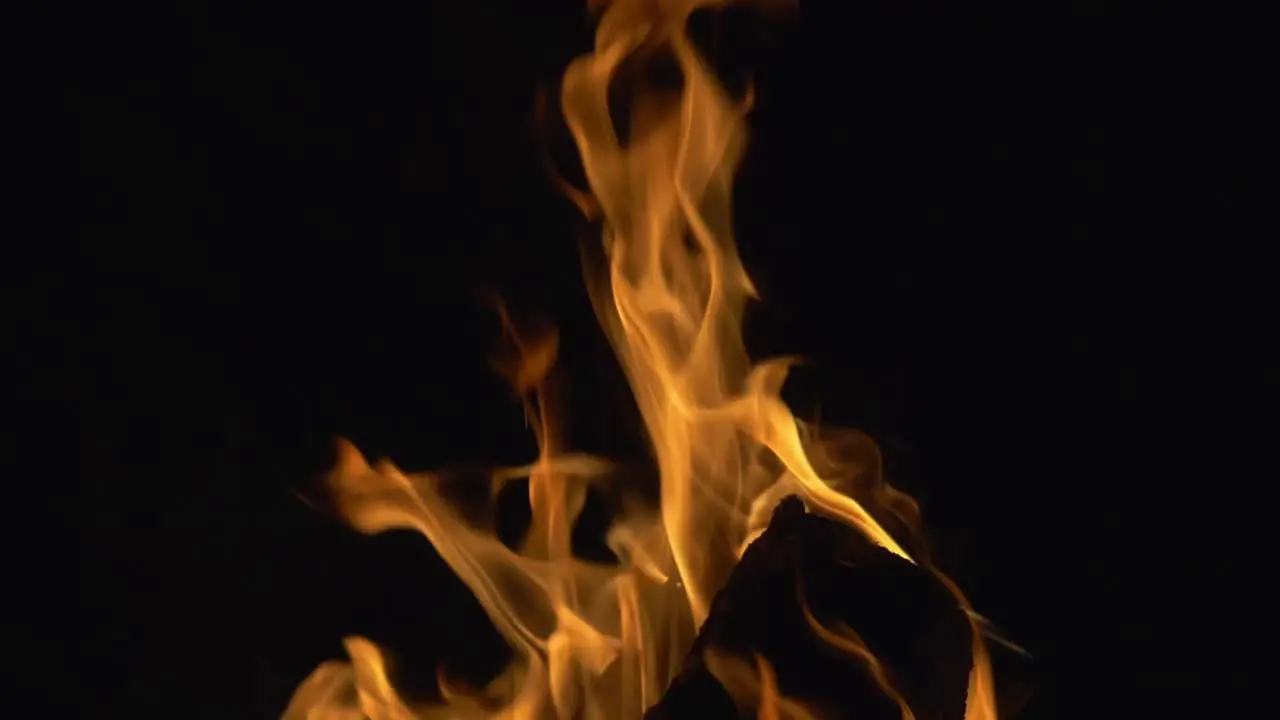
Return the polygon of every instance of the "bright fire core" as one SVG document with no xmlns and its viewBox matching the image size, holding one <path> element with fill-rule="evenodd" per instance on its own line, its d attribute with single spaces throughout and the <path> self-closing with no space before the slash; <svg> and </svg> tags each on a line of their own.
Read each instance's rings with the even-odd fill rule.
<svg viewBox="0 0 1280 720">
<path fill-rule="evenodd" d="M 626 374 L 647 431 L 661 482 L 657 508 L 630 502 L 606 535 L 619 563 L 593 563 L 572 556 L 569 535 L 590 487 L 617 484 L 608 462 L 563 448 L 544 384 L 558 351 L 556 333 L 519 331 L 502 315 L 516 353 L 502 369 L 522 396 L 541 453 L 530 465 L 491 473 L 492 495 L 513 479 L 528 478 L 532 523 L 516 550 L 501 542 L 492 528 L 478 527 L 450 504 L 432 474 L 408 475 L 386 461 L 371 467 L 354 447 L 343 442 L 329 485 L 347 522 L 366 534 L 407 527 L 422 533 L 475 595 L 516 656 L 506 671 L 483 688 L 462 688 L 441 674 L 439 703 L 410 705 L 392 686 L 381 649 L 362 637 L 345 639 L 350 661 L 321 664 L 296 690 L 284 720 L 475 718 L 640 719 L 677 675 L 709 608 L 747 546 L 764 531 L 777 504 L 788 495 L 798 495 L 810 512 L 841 521 L 893 553 L 915 562 L 875 518 L 898 517 L 909 527 L 915 509 L 909 498 L 882 484 L 874 463 L 842 476 L 820 474 L 823 443 L 794 417 L 779 395 L 789 365 L 777 359 L 752 366 L 740 336 L 742 309 L 754 290 L 734 248 L 730 196 L 734 171 L 744 147 L 747 105 L 728 96 L 684 33 L 690 12 L 717 0 L 613 0 L 601 18 L 593 52 L 573 62 L 562 77 L 562 110 L 580 151 L 590 190 L 573 194 L 582 209 L 603 225 L 602 243 L 583 262 L 595 310 Z M 761 718 L 811 717 L 801 700 L 780 696 L 767 658 L 716 658 L 707 664 L 736 702 Z M 620 139 L 609 110 L 609 82 L 624 59 L 662 54 L 674 59 L 684 78 L 678 89 L 643 89 L 631 98 L 628 136 Z M 995 719 L 991 674 L 977 616 L 965 720 Z M 861 659 L 868 673 L 882 680 L 877 661 L 856 638 L 810 621 L 816 635 Z M 911 719 L 910 710 L 886 680 L 881 685 Z"/>
</svg>

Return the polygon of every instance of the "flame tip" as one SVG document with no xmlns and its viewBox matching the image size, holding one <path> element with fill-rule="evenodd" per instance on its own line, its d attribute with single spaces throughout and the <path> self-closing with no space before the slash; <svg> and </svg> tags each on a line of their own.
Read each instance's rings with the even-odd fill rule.
<svg viewBox="0 0 1280 720">
<path fill-rule="evenodd" d="M 367 459 L 354 443 L 341 435 L 334 439 L 335 457 L 332 471 L 339 474 L 353 473 L 368 470 L 369 466 Z"/>
</svg>

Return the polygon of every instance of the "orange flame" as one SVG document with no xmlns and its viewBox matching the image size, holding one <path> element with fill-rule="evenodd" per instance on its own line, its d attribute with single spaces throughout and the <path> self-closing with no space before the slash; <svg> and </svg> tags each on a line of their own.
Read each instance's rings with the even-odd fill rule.
<svg viewBox="0 0 1280 720">
<path fill-rule="evenodd" d="M 754 709 L 757 720 L 812 720 L 816 716 L 801 703 L 781 695 L 778 688 L 776 674 L 770 663 L 761 654 L 753 654 L 753 663 L 748 663 L 743 659 L 722 653 L 713 648 L 704 653 L 704 659 L 711 673 L 734 700 L 741 709 Z"/>
<path fill-rule="evenodd" d="M 764 530 L 777 504 L 790 493 L 801 496 L 810 511 L 841 520 L 893 553 L 915 562 L 863 504 L 900 517 L 914 512 L 906 497 L 874 481 L 857 492 L 815 469 L 832 463 L 779 397 L 789 362 L 750 363 L 740 333 L 743 306 L 755 290 L 736 253 L 731 227 L 731 179 L 745 144 L 746 101 L 737 103 L 724 92 L 684 33 L 689 13 L 714 0 L 615 0 L 602 15 L 593 52 L 572 63 L 563 77 L 562 108 L 583 160 L 591 193 L 577 195 L 584 209 L 604 221 L 603 243 L 583 258 L 596 312 L 628 377 L 658 464 L 661 493 L 656 513 L 632 505 L 607 534 L 620 563 L 606 566 L 573 557 L 568 538 L 591 485 L 612 483 L 609 462 L 567 451 L 556 431 L 557 415 L 548 385 L 558 342 L 555 332 L 522 333 L 499 308 L 517 355 L 498 364 L 522 396 L 541 453 L 531 465 L 493 471 L 492 492 L 513 479 L 528 477 L 533 520 L 522 545 L 509 549 L 490 528 L 475 527 L 451 506 L 434 474 L 406 475 L 388 461 L 371 467 L 353 446 L 343 441 L 330 484 L 346 520 L 365 534 L 409 527 L 423 534 L 474 594 L 515 652 L 514 664 L 484 689 L 464 691 L 441 679 L 442 703 L 410 706 L 392 688 L 380 649 L 361 637 L 346 640 L 350 663 L 323 663 L 300 685 L 284 715 L 286 720 L 359 718 L 638 718 L 656 702 L 677 672 L 718 591 L 750 542 Z M 737 700 L 753 701 L 759 718 L 810 717 L 801 704 L 780 696 L 772 669 L 762 657 L 752 666 L 710 652 L 707 665 Z M 624 59 L 664 54 L 674 60 L 683 75 L 679 89 L 641 88 L 631 99 L 630 133 L 620 138 L 608 105 L 610 84 Z M 966 720 L 994 719 L 990 672 L 981 635 L 977 633 Z M 809 616 L 815 634 L 859 657 L 909 719 L 911 714 L 857 636 L 825 629 Z"/>
</svg>

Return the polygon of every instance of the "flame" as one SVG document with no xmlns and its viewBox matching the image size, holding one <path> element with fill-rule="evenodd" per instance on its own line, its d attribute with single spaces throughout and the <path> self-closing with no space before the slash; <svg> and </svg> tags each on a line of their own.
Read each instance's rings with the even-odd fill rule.
<svg viewBox="0 0 1280 720">
<path fill-rule="evenodd" d="M 772 666 L 764 657 L 757 653 L 752 656 L 753 663 L 747 663 L 744 659 L 723 653 L 712 648 L 704 653 L 704 659 L 710 672 L 726 690 L 740 708 L 754 709 L 758 720 L 813 720 L 816 716 L 801 703 L 783 696 L 778 689 L 776 674 Z"/>
<path fill-rule="evenodd" d="M 583 258 L 594 307 L 627 376 L 648 434 L 661 478 L 657 511 L 632 502 L 607 534 L 619 564 L 588 563 L 571 553 L 570 532 L 592 485 L 618 490 L 607 461 L 570 452 L 561 439 L 553 380 L 558 338 L 554 331 L 519 328 L 500 304 L 499 313 L 513 352 L 495 363 L 524 400 L 529 425 L 539 444 L 539 457 L 526 467 L 495 469 L 490 478 L 493 494 L 513 479 L 528 478 L 532 523 L 522 544 L 513 550 L 451 505 L 439 474 L 405 474 L 388 461 L 371 466 L 353 445 L 341 441 L 329 485 L 350 525 L 367 534 L 408 527 L 423 534 L 472 591 L 516 654 L 510 668 L 482 689 L 465 689 L 440 677 L 440 703 L 408 703 L 391 684 L 382 651 L 363 637 L 345 640 L 350 663 L 323 663 L 300 685 L 283 717 L 287 720 L 450 718 L 638 718 L 662 697 L 708 614 L 711 601 L 748 545 L 765 529 L 774 508 L 786 495 L 799 494 L 810 511 L 843 521 L 893 553 L 915 562 L 863 503 L 908 521 L 915 510 L 907 498 L 874 481 L 862 489 L 820 475 L 827 451 L 779 398 L 790 362 L 779 359 L 752 366 L 741 337 L 742 308 L 756 293 L 735 249 L 731 225 L 731 179 L 745 145 L 745 117 L 751 102 L 727 96 L 684 33 L 689 13 L 714 0 L 615 0 L 602 15 L 593 52 L 571 63 L 563 78 L 561 107 L 579 149 L 591 192 L 574 194 L 581 207 L 604 224 L 602 243 Z M 707 665 L 736 700 L 754 705 L 758 718 L 811 717 L 801 704 L 780 695 L 772 668 L 759 656 L 753 665 L 709 651 Z M 679 89 L 640 88 L 631 99 L 630 131 L 622 138 L 610 113 L 610 84 L 628 59 L 662 56 L 673 59 L 683 76 Z M 994 719 L 991 677 L 981 636 L 977 632 L 966 720 Z M 911 713 L 857 635 L 825 628 L 807 617 L 818 636 L 860 658 L 908 719 Z"/>
</svg>

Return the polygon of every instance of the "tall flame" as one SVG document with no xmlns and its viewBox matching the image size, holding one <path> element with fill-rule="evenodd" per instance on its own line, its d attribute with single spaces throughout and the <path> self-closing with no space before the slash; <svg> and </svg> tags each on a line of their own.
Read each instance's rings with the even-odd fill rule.
<svg viewBox="0 0 1280 720">
<path fill-rule="evenodd" d="M 343 441 L 330 481 L 339 506 L 351 525 L 366 534 L 407 527 L 421 532 L 477 597 L 517 659 L 484 689 L 465 691 L 440 677 L 441 703 L 411 705 L 391 686 L 381 650 L 363 637 L 346 639 L 350 663 L 323 663 L 300 685 L 284 715 L 286 720 L 363 718 L 638 718 L 661 697 L 708 614 L 711 600 L 784 496 L 798 494 L 811 511 L 842 521 L 893 553 L 915 562 L 863 504 L 883 517 L 910 515 L 913 505 L 874 477 L 862 486 L 819 474 L 824 452 L 779 397 L 789 364 L 782 359 L 751 365 L 741 337 L 742 310 L 755 290 L 736 253 L 731 227 L 731 179 L 745 144 L 746 101 L 734 101 L 721 87 L 684 32 L 690 12 L 716 0 L 614 0 L 601 18 L 593 52 L 571 63 L 562 80 L 562 110 L 579 149 L 592 193 L 577 195 L 582 208 L 603 221 L 603 244 L 583 257 L 595 309 L 628 378 L 646 427 L 660 475 L 660 500 L 656 513 L 633 503 L 607 534 L 619 564 L 592 563 L 572 556 L 569 534 L 591 486 L 613 484 L 609 463 L 562 448 L 549 386 L 558 340 L 555 333 L 519 330 L 503 310 L 501 316 L 516 352 L 500 366 L 521 395 L 541 452 L 531 465 L 492 472 L 492 493 L 513 479 L 528 477 L 532 524 L 518 550 L 501 543 L 491 528 L 476 527 L 450 504 L 437 474 L 407 475 L 385 460 L 372 468 L 354 447 Z M 736 699 L 748 698 L 762 718 L 807 716 L 802 705 L 780 696 L 769 662 L 712 656 L 707 664 Z M 663 56 L 675 61 L 683 76 L 678 89 L 641 88 L 630 99 L 629 133 L 621 138 L 610 112 L 610 85 L 625 59 Z M 966 720 L 994 719 L 992 683 L 981 634 L 976 632 Z M 816 635 L 858 657 L 909 719 L 910 712 L 861 641 L 822 627 L 808 614 Z"/>
</svg>

